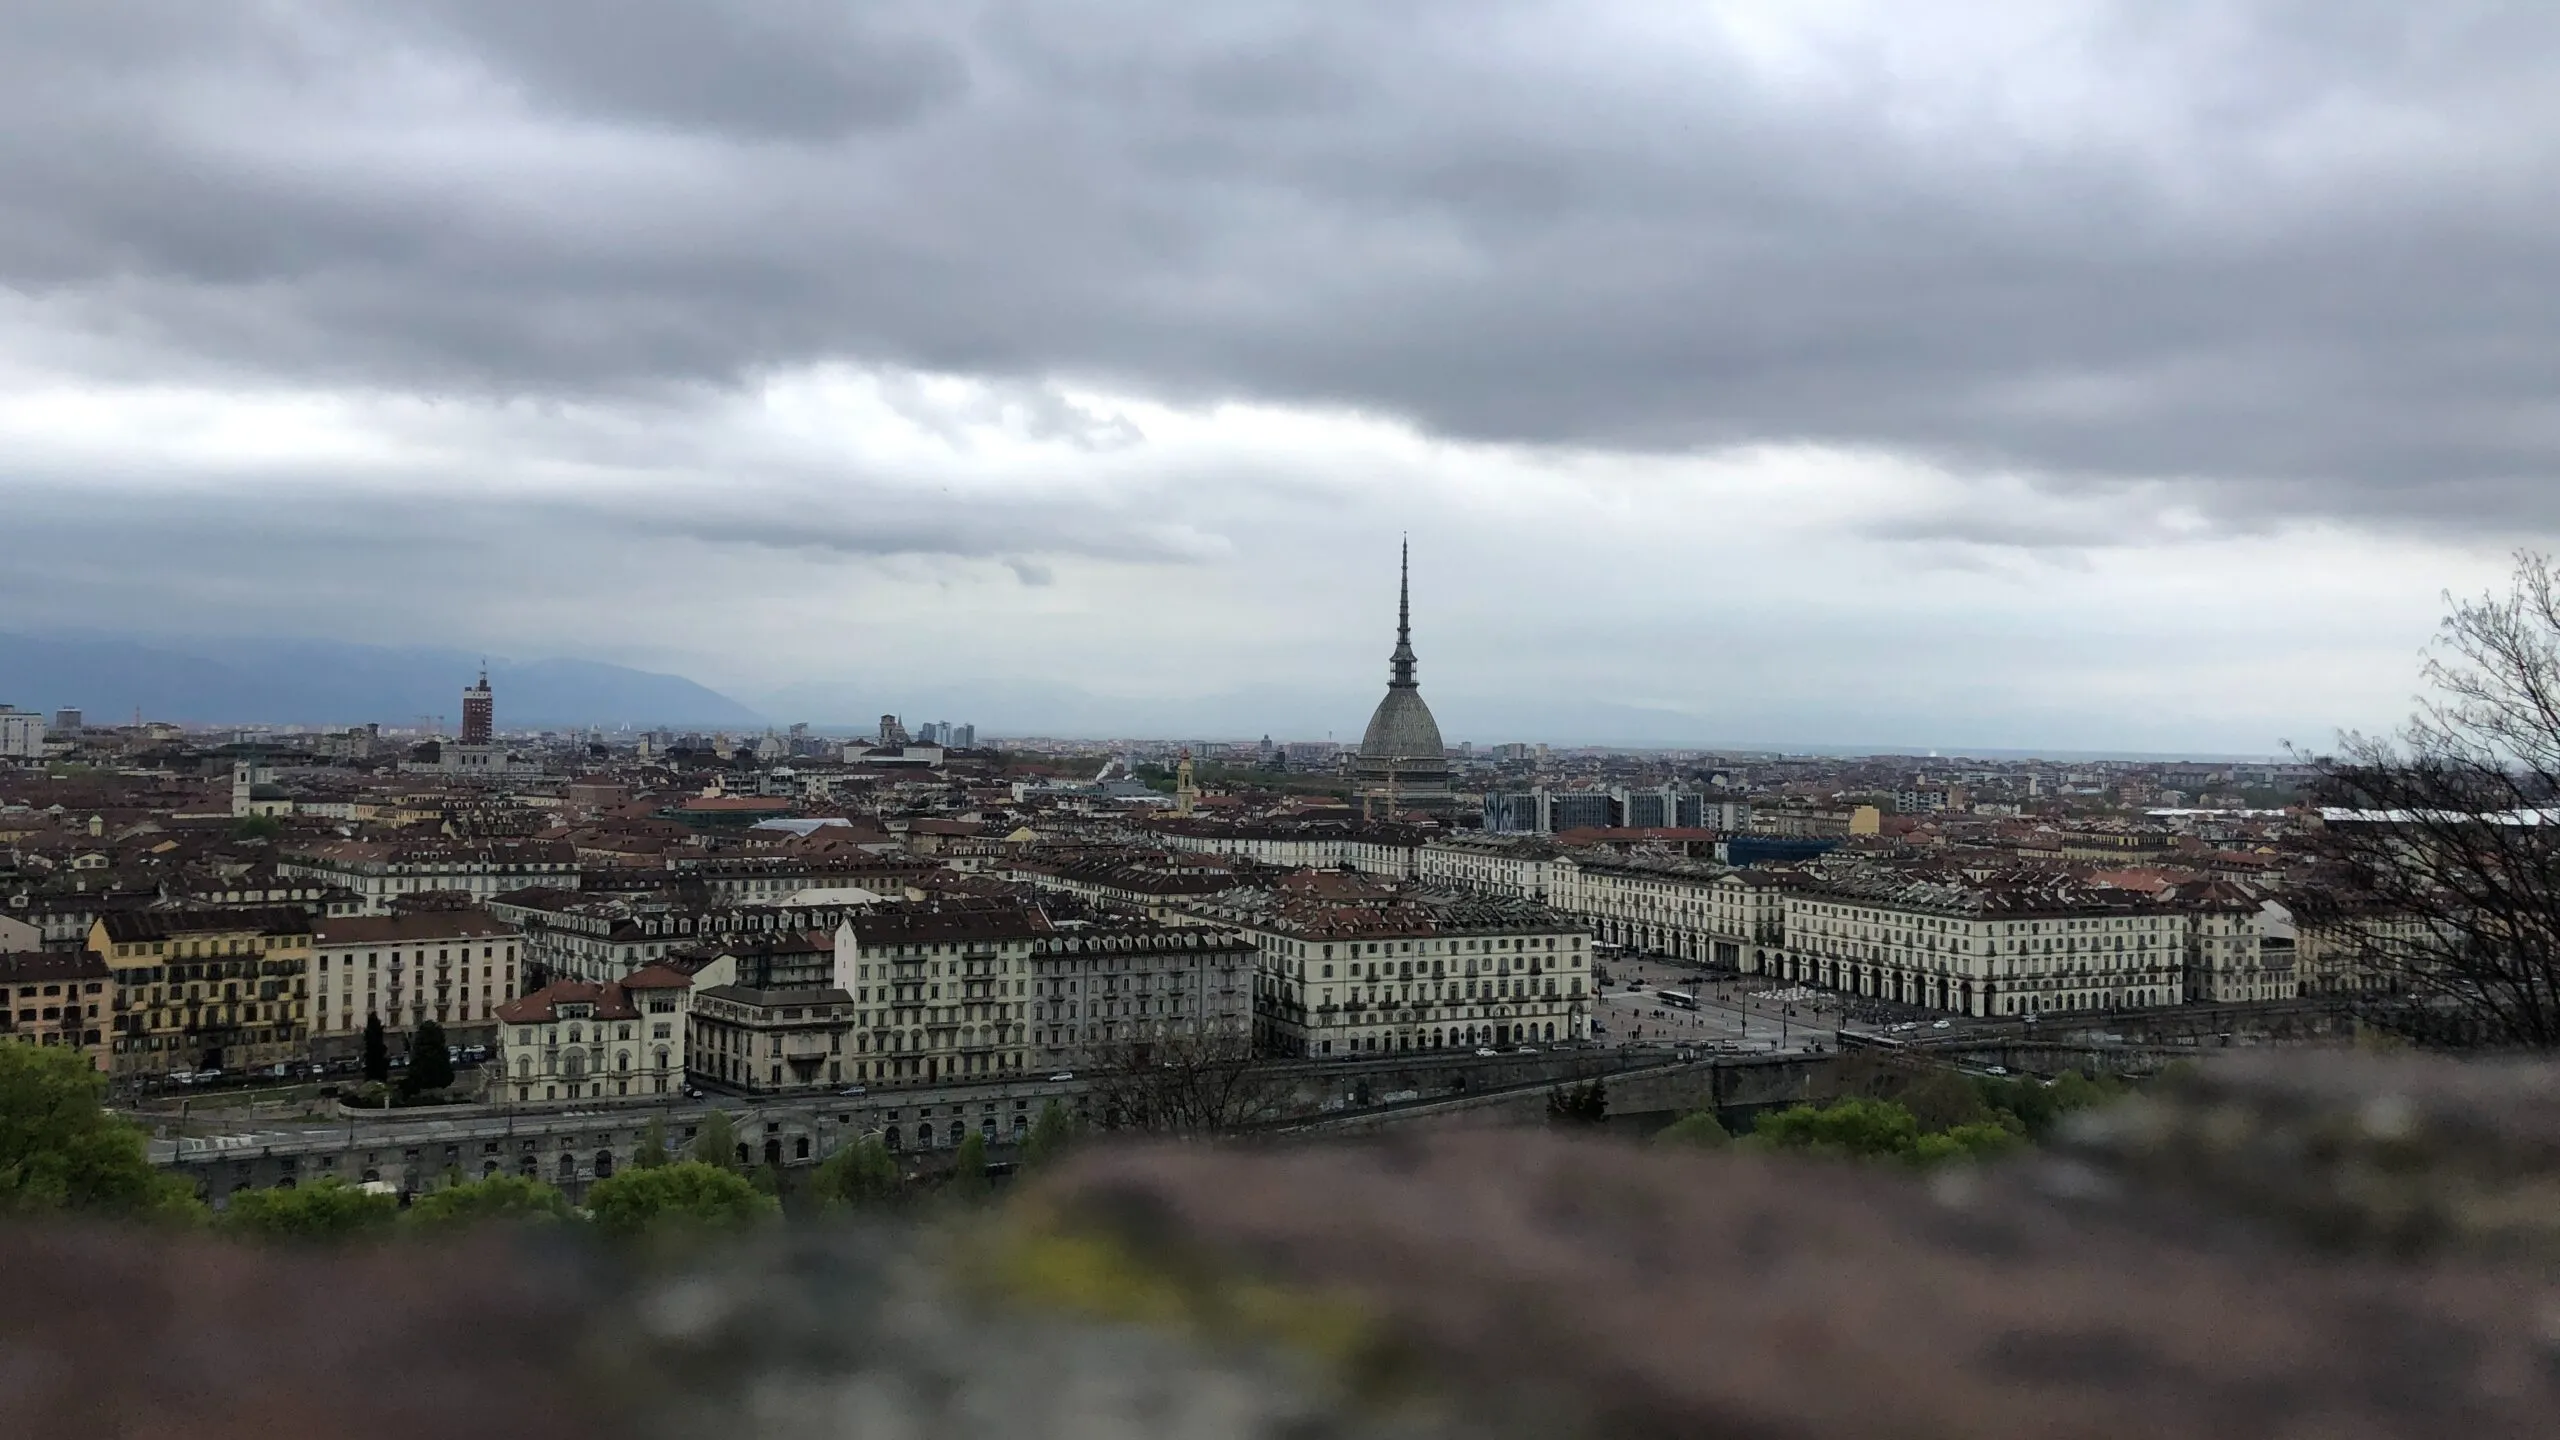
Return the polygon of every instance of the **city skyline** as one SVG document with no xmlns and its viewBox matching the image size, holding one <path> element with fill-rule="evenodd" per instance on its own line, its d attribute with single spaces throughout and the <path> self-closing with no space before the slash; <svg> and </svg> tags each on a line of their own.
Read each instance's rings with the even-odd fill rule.
<svg viewBox="0 0 2560 1440">
<path fill-rule="evenodd" d="M 2541 396 L 2551 348 L 2528 303 L 2552 282 L 2538 205 L 2555 160 L 2539 63 L 2560 21 L 2529 9 L 2298 26 L 2282 7 L 1792 8 L 1503 5 L 1346 12 L 1135 10 L 1116 28 L 960 6 L 825 8 L 619 6 L 606 44 L 570 9 L 304 7 L 0 18 L 11 100 L 65 143 L 0 160 L 15 233 L 0 248 L 0 475 L 17 550 L 0 583 L 0 631 L 351 640 L 590 660 L 685 676 L 777 719 L 858 718 L 901 699 L 1013 729 L 1351 734 L 1364 712 L 1383 549 L 1409 529 L 1433 615 L 1434 704 L 1453 735 L 2261 754 L 2399 720 L 2445 592 L 2476 593 L 2558 528 Z"/>
</svg>

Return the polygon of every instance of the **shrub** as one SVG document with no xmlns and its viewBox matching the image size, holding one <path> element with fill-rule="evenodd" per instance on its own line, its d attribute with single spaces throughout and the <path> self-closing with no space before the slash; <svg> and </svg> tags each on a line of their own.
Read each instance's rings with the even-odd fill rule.
<svg viewBox="0 0 2560 1440">
<path fill-rule="evenodd" d="M 573 1218 L 574 1212 L 559 1189 L 528 1176 L 496 1175 L 477 1181 L 454 1184 L 418 1197 L 405 1214 L 406 1223 L 423 1228 L 454 1228 L 490 1222 L 554 1222 Z"/>
<path fill-rule="evenodd" d="M 693 1160 L 659 1167 L 626 1170 L 595 1183 L 588 1192 L 587 1210 L 600 1231 L 617 1238 L 634 1238 L 650 1233 L 735 1231 L 749 1228 L 780 1213 L 776 1202 L 732 1170 Z"/>
<path fill-rule="evenodd" d="M 301 1241 L 340 1241 L 384 1230 L 397 1219 L 398 1205 L 394 1195 L 364 1189 L 331 1177 L 300 1187 L 240 1191 L 233 1194 L 217 1222 L 227 1232 L 258 1239 Z"/>
<path fill-rule="evenodd" d="M 1652 1137 L 1652 1145 L 1668 1148 L 1721 1149 L 1731 1146 L 1732 1138 L 1711 1108 L 1702 1108 L 1681 1117 Z"/>
</svg>

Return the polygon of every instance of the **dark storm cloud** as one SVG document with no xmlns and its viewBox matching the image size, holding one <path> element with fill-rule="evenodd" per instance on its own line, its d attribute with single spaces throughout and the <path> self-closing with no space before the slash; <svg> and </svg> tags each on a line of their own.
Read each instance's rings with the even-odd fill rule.
<svg viewBox="0 0 2560 1440">
<path fill-rule="evenodd" d="M 956 94 L 967 78 L 958 48 L 901 23 L 883 10 L 831 0 L 763 0 L 756 4 L 633 3 L 629 0 L 436 0 L 409 13 L 450 27 L 446 37 L 522 83 L 529 101 L 610 120 L 631 120 L 759 137 L 821 140 L 861 128 L 903 123 Z"/>
<path fill-rule="evenodd" d="M 97 1 L 0 13 L 0 277 L 48 325 L 162 364 L 241 369 L 295 383 L 535 395 L 683 390 L 822 358 L 1128 387 L 1180 400 L 1243 397 L 1360 406 L 1464 438 L 1645 449 L 1801 440 L 1889 448 L 2071 482 L 2178 481 L 2219 512 L 2400 518 L 2458 526 L 2560 523 L 2560 320 L 2559 11 L 2538 5 L 2124 3 L 1980 73 L 1964 69 L 1970 26 L 2004 24 L 1996 7 L 1880 8 L 1879 34 L 1814 40 L 1798 75 L 1712 33 L 1642 37 L 1593 4 L 1460 1 L 1352 6 L 690 3 L 191 6 Z M 1693 10 L 1629 8 L 1657 27 Z"/>
</svg>

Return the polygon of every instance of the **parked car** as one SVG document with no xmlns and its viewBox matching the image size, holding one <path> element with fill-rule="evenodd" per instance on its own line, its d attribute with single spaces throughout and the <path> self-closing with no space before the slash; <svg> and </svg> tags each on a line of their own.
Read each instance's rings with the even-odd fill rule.
<svg viewBox="0 0 2560 1440">
<path fill-rule="evenodd" d="M 168 1084 L 179 1086 L 187 1086 L 195 1083 L 197 1076 L 194 1070 L 178 1070 L 169 1072 L 165 1078 Z"/>
<path fill-rule="evenodd" d="M 1054 1082 L 1072 1081 L 1075 1077 L 1072 1071 L 1063 1071 L 1052 1074 L 1047 1077 L 1049 1081 Z"/>
<path fill-rule="evenodd" d="M 843 1097 L 859 1097 L 867 1094 L 867 1087 L 860 1085 L 854 1085 L 840 1089 L 837 1094 Z"/>
<path fill-rule="evenodd" d="M 1479 1057 L 1494 1057 L 1498 1055 L 1498 1051 L 1489 1047 L 1480 1047 L 1474 1053 Z"/>
<path fill-rule="evenodd" d="M 1933 1023 L 1931 1028 L 1943 1030 L 1951 1027 L 1951 1021 L 1947 1019 L 1939 1019 Z"/>
</svg>

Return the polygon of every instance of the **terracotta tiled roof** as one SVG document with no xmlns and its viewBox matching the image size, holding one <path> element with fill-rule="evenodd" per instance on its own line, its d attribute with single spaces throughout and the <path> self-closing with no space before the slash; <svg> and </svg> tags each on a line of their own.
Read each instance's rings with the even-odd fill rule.
<svg viewBox="0 0 2560 1440">
<path fill-rule="evenodd" d="M 558 1006 L 584 1004 L 594 1006 L 591 1019 L 636 1019 L 639 1013 L 619 982 L 599 983 L 562 979 L 498 1007 L 497 1018 L 507 1024 L 549 1023 L 559 1018 Z"/>
<path fill-rule="evenodd" d="M 386 916 L 333 917 L 318 923 L 316 943 L 323 946 L 406 943 L 422 941 L 514 937 L 518 932 L 479 909 L 424 911 Z"/>
</svg>

